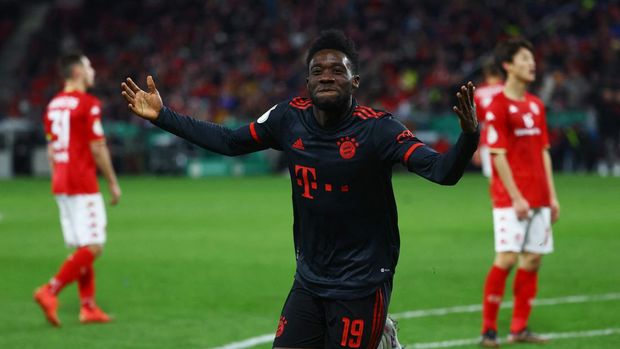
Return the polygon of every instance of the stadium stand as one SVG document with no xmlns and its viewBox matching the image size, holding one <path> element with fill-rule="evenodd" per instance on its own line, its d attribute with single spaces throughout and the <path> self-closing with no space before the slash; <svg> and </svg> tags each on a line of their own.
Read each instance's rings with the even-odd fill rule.
<svg viewBox="0 0 620 349">
<path fill-rule="evenodd" d="M 619 176 L 620 92 L 620 5 L 614 1 L 574 1 L 558 3 L 554 1 L 410 1 L 352 0 L 300 2 L 280 1 L 178 1 L 148 0 L 124 2 L 63 0 L 47 3 L 36 30 L 23 42 L 25 56 L 11 73 L 2 77 L 11 90 L 0 95 L 0 118 L 19 118 L 38 122 L 45 103 L 58 88 L 55 60 L 61 52 L 78 48 L 89 54 L 97 71 L 97 84 L 94 93 L 102 99 L 108 129 L 115 144 L 119 172 L 138 172 L 145 169 L 149 161 L 140 161 L 141 154 L 128 146 L 152 130 L 140 120 L 131 117 L 118 93 L 118 84 L 123 78 L 147 71 L 154 75 L 167 104 L 182 112 L 204 120 L 235 123 L 254 119 L 278 101 L 305 93 L 304 53 L 310 39 L 322 29 L 330 27 L 342 28 L 357 41 L 360 52 L 362 87 L 356 97 L 363 103 L 392 111 L 409 126 L 419 131 L 430 131 L 437 142 L 451 141 L 458 127 L 449 114 L 455 86 L 469 79 L 480 80 L 480 63 L 500 39 L 513 35 L 523 35 L 532 40 L 537 50 L 538 77 L 534 92 L 542 97 L 549 110 L 555 167 L 568 171 L 598 171 L 602 174 L 613 172 L 615 163 Z M 10 1 L 0 15 L 0 39 L 20 34 L 19 24 L 29 19 L 33 7 Z M 179 146 L 180 151 L 189 158 L 205 154 L 188 146 Z M 178 168 L 161 171 L 179 172 Z"/>
</svg>

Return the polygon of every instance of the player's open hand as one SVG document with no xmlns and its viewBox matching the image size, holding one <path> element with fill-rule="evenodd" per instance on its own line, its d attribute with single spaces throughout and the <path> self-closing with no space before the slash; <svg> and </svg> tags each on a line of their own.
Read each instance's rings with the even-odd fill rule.
<svg viewBox="0 0 620 349">
<path fill-rule="evenodd" d="M 163 106 L 163 103 L 160 95 L 156 88 L 153 78 L 149 75 L 146 80 L 148 91 L 143 90 L 135 84 L 131 78 L 127 78 L 126 81 L 121 84 L 122 91 L 122 95 L 128 103 L 128 107 L 132 112 L 141 117 L 150 121 L 157 119 L 159 113 Z"/>
<path fill-rule="evenodd" d="M 122 194 L 120 186 L 116 183 L 115 184 L 111 184 L 109 187 L 111 197 L 110 200 L 110 204 L 113 206 L 117 205 L 119 202 Z"/>
<path fill-rule="evenodd" d="M 560 215 L 560 205 L 557 199 L 558 198 L 552 198 L 551 201 L 551 221 L 552 223 L 556 223 L 559 219 Z"/>
<path fill-rule="evenodd" d="M 475 86 L 471 81 L 465 85 L 461 86 L 460 91 L 456 93 L 457 99 L 457 106 L 453 106 L 453 111 L 458 115 L 461 127 L 462 130 L 467 133 L 472 133 L 476 132 L 478 125 L 474 101 L 474 94 Z"/>
<path fill-rule="evenodd" d="M 514 210 L 518 220 L 524 220 L 528 219 L 530 208 L 529 202 L 524 198 L 523 197 L 519 197 L 512 200 L 514 201 L 512 202 Z"/>
</svg>

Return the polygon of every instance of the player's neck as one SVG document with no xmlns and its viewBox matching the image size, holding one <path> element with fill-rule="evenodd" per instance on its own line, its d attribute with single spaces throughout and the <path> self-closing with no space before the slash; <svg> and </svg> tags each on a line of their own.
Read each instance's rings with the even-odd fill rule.
<svg viewBox="0 0 620 349">
<path fill-rule="evenodd" d="M 86 91 L 86 87 L 84 83 L 82 83 L 75 81 L 67 80 L 64 85 L 63 92 L 73 92 L 77 91 L 80 92 L 84 92 Z"/>
<path fill-rule="evenodd" d="M 344 118 L 345 118 L 349 110 L 351 109 L 352 101 L 348 105 L 340 110 L 324 110 L 314 106 L 313 111 L 314 116 L 317 122 L 321 128 L 329 129 L 334 127 Z"/>
<path fill-rule="evenodd" d="M 509 76 L 504 86 L 504 93 L 509 99 L 518 100 L 523 100 L 525 95 L 527 91 L 528 84 L 523 81 L 511 76 Z"/>
</svg>

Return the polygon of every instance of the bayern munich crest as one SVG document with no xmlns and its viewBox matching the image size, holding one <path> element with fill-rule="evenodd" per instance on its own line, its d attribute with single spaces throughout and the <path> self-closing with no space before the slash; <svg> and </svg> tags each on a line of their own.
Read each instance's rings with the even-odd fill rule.
<svg viewBox="0 0 620 349">
<path fill-rule="evenodd" d="M 356 149 L 359 147 L 359 143 L 357 143 L 355 138 L 346 136 L 348 137 L 343 137 L 336 143 L 339 147 L 339 151 L 340 155 L 343 159 L 350 159 L 354 157 L 356 153 Z"/>
</svg>

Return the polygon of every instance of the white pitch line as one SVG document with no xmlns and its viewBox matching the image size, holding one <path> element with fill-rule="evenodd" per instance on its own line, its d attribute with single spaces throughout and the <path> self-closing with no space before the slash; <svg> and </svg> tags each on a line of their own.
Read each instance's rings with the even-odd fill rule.
<svg viewBox="0 0 620 349">
<path fill-rule="evenodd" d="M 408 311 L 400 313 L 390 314 L 391 317 L 395 319 L 405 319 L 435 316 L 440 316 L 457 313 L 466 313 L 479 312 L 482 308 L 481 304 L 474 304 L 470 305 L 458 306 L 453 307 Z M 534 306 L 546 306 L 562 304 L 567 304 L 591 302 L 600 302 L 605 301 L 620 300 L 620 293 L 608 293 L 610 294 L 594 295 L 579 295 L 555 298 L 541 299 L 534 300 Z M 501 308 L 513 308 L 513 302 L 502 302 Z"/>
<path fill-rule="evenodd" d="M 474 304 L 472 305 L 459 306 L 444 308 L 440 308 L 410 311 L 392 314 L 389 315 L 395 319 L 405 319 L 435 316 L 441 316 L 449 314 L 462 313 L 469 313 L 481 311 L 481 304 Z M 555 298 L 540 299 L 533 301 L 536 306 L 546 306 L 562 304 L 568 304 L 592 302 L 598 302 L 620 300 L 620 293 L 611 293 L 599 295 L 578 295 Z M 213 349 L 241 349 L 250 348 L 260 344 L 272 342 L 274 338 L 274 334 L 270 333 L 227 344 Z M 471 339 L 463 339 L 449 342 L 467 341 L 465 343 L 457 345 L 466 345 L 478 342 L 477 338 L 473 343 Z M 514 304 L 511 302 L 503 302 L 500 308 L 511 308 Z"/>
<path fill-rule="evenodd" d="M 257 345 L 266 343 L 273 342 L 275 335 L 273 334 L 266 334 L 261 336 L 253 337 L 243 341 L 235 342 L 219 347 L 213 349 L 240 349 L 249 348 Z"/>
<path fill-rule="evenodd" d="M 564 332 L 541 334 L 542 337 L 549 339 L 558 339 L 575 338 L 594 337 L 605 336 L 617 334 L 620 334 L 620 328 L 608 328 L 606 329 L 602 329 L 586 331 L 568 332 Z M 476 344 L 481 340 L 478 337 L 473 339 L 461 339 L 437 342 L 419 343 L 415 343 L 407 345 L 406 348 L 421 349 L 448 348 Z"/>
</svg>

